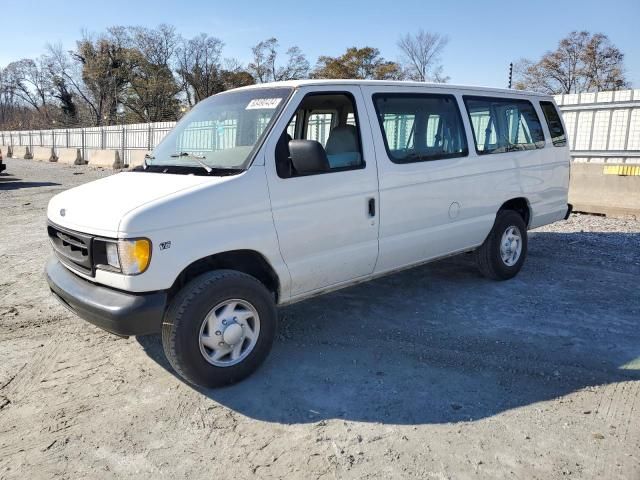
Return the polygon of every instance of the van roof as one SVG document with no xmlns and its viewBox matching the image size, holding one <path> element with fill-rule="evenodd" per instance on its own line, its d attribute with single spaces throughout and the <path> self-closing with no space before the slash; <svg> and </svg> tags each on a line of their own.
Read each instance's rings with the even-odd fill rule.
<svg viewBox="0 0 640 480">
<path fill-rule="evenodd" d="M 391 86 L 404 87 L 408 86 L 415 87 L 421 87 L 438 88 L 448 90 L 459 90 L 472 91 L 480 93 L 498 93 L 506 95 L 515 95 L 530 96 L 552 98 L 552 96 L 547 94 L 523 90 L 494 88 L 488 87 L 464 85 L 457 85 L 445 83 L 418 82 L 412 81 L 380 80 L 338 79 L 337 79 L 310 79 L 306 80 L 294 80 L 257 84 L 238 88 L 233 90 L 243 90 L 261 88 L 286 87 L 295 88 L 305 86 L 347 85 Z"/>
</svg>

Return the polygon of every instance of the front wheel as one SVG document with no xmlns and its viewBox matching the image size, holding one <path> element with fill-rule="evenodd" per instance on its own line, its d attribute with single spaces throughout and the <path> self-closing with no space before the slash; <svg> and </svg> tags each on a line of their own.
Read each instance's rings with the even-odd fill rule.
<svg viewBox="0 0 640 480">
<path fill-rule="evenodd" d="M 270 351 L 277 327 L 277 315 L 273 295 L 255 278 L 237 271 L 221 270 L 203 274 L 190 282 L 176 295 L 165 316 L 162 331 L 162 338 L 165 355 L 178 374 L 190 383 L 203 387 L 216 387 L 233 383 L 245 378 L 258 368 Z"/>
<path fill-rule="evenodd" d="M 521 269 L 526 256 L 528 243 L 527 234 L 527 227 L 521 215 L 511 210 L 499 211 L 492 229 L 485 241 L 475 252 L 476 263 L 481 273 L 486 277 L 497 280 L 506 280 L 515 276 Z"/>
</svg>

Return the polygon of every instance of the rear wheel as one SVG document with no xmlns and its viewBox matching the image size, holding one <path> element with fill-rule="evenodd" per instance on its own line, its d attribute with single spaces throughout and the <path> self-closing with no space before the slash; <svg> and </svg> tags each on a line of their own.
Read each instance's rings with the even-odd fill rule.
<svg viewBox="0 0 640 480">
<path fill-rule="evenodd" d="M 165 316 L 162 331 L 163 347 L 168 360 L 179 375 L 191 383 L 204 387 L 216 387 L 236 382 L 248 376 L 260 366 L 271 349 L 277 325 L 277 315 L 272 294 L 255 278 L 240 272 L 225 270 L 220 270 L 201 275 L 189 283 L 176 295 Z"/>
<path fill-rule="evenodd" d="M 485 241 L 475 252 L 476 263 L 481 273 L 486 277 L 498 280 L 504 280 L 512 278 L 520 271 L 526 257 L 528 243 L 527 234 L 527 227 L 521 215 L 513 210 L 503 210 L 498 213 L 492 229 Z"/>
</svg>

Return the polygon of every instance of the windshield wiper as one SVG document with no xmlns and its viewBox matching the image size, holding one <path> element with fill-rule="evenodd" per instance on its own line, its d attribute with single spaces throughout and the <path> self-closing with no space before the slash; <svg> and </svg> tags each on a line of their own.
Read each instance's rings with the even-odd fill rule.
<svg viewBox="0 0 640 480">
<path fill-rule="evenodd" d="M 213 170 L 211 167 L 201 160 L 207 158 L 203 156 L 199 156 L 191 153 L 185 152 L 179 152 L 181 153 L 171 154 L 170 157 L 174 158 L 183 157 L 187 157 L 194 160 L 203 168 L 210 174 Z"/>
</svg>

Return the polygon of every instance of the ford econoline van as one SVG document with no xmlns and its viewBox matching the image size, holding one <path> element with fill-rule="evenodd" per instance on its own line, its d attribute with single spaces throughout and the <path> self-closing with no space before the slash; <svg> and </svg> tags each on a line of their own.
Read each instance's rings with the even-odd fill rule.
<svg viewBox="0 0 640 480">
<path fill-rule="evenodd" d="M 406 82 L 336 80 L 312 80 L 255 85 L 220 93 L 201 102 L 175 126 L 140 167 L 73 188 L 54 197 L 49 203 L 47 229 L 54 253 L 45 270 L 52 293 L 77 315 L 110 332 L 123 336 L 161 333 L 165 353 L 177 373 L 195 385 L 210 387 L 236 382 L 254 371 L 268 355 L 276 332 L 277 307 L 457 253 L 473 251 L 480 272 L 490 279 L 509 280 L 522 268 L 527 252 L 527 230 L 566 218 L 572 208 L 567 204 L 569 153 L 562 120 L 551 96 L 519 91 Z"/>
</svg>

